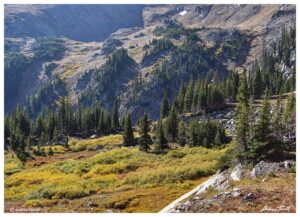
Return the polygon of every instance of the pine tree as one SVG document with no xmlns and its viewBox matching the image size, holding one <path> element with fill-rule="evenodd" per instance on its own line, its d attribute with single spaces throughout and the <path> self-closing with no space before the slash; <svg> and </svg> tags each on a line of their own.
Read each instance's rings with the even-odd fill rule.
<svg viewBox="0 0 300 217">
<path fill-rule="evenodd" d="M 281 140 L 282 139 L 283 129 L 283 110 L 282 99 L 282 95 L 281 92 L 278 96 L 275 108 L 274 107 L 274 111 L 272 115 L 271 125 L 271 129 L 274 134 L 274 135 L 277 140 Z"/>
<path fill-rule="evenodd" d="M 131 116 L 132 115 L 128 114 L 125 119 L 124 128 L 124 132 L 123 136 L 124 140 L 124 146 L 134 146 L 135 144 L 134 136 L 131 122 Z"/>
<path fill-rule="evenodd" d="M 159 120 L 158 122 L 158 126 L 156 132 L 156 136 L 158 140 L 158 144 L 156 144 L 156 151 L 162 151 L 168 148 L 167 142 L 168 144 L 168 142 L 165 136 L 162 123 L 162 120 Z"/>
<path fill-rule="evenodd" d="M 198 127 L 197 122 L 194 120 L 190 122 L 189 127 L 189 142 L 190 146 L 197 146 L 198 144 L 198 135 L 197 131 Z"/>
<path fill-rule="evenodd" d="M 250 113 L 249 104 L 249 94 L 247 80 L 246 75 L 246 71 L 244 71 L 241 78 L 239 89 L 238 88 L 237 100 L 236 121 L 237 121 L 236 128 L 236 140 L 238 144 L 240 151 L 247 151 L 248 148 L 250 127 L 249 126 L 249 117 Z"/>
<path fill-rule="evenodd" d="M 270 109 L 269 98 L 268 89 L 265 90 L 265 95 L 260 112 L 259 118 L 258 122 L 255 127 L 255 140 L 261 142 L 268 142 L 271 132 L 271 127 L 270 129 L 271 124 L 270 119 Z"/>
<path fill-rule="evenodd" d="M 178 131 L 178 141 L 179 145 L 184 146 L 186 143 L 186 135 L 184 123 L 183 121 L 180 121 Z"/>
<path fill-rule="evenodd" d="M 253 84 L 252 85 L 253 89 L 252 91 L 254 100 L 255 99 L 259 99 L 262 93 L 263 84 L 262 80 L 261 73 L 259 66 L 257 66 L 255 72 L 253 80 Z"/>
<path fill-rule="evenodd" d="M 295 129 L 296 123 L 296 101 L 294 93 L 290 95 L 287 102 L 286 108 L 284 112 L 283 116 L 285 131 L 290 135 L 293 130 Z"/>
<path fill-rule="evenodd" d="M 160 113 L 160 117 L 163 118 L 167 117 L 169 112 L 169 105 L 168 98 L 166 90 L 163 95 L 163 97 L 161 105 Z"/>
<path fill-rule="evenodd" d="M 178 95 L 178 101 L 179 113 L 183 113 L 184 109 L 184 100 L 185 96 L 186 88 L 183 82 L 182 82 L 180 86 L 180 87 Z"/>
<path fill-rule="evenodd" d="M 36 138 L 41 138 L 41 136 L 45 129 L 44 126 L 43 120 L 41 115 L 39 115 L 36 120 L 34 126 L 34 134 Z"/>
<path fill-rule="evenodd" d="M 112 123 L 111 125 L 114 131 L 115 129 L 115 131 L 119 130 L 120 126 L 119 119 L 118 109 L 119 111 L 117 98 L 115 98 L 114 103 L 112 118 Z"/>
<path fill-rule="evenodd" d="M 178 117 L 178 113 L 177 111 L 174 107 L 172 108 L 167 120 L 167 133 L 171 141 L 176 141 L 178 136 L 178 121 L 179 123 Z"/>
<path fill-rule="evenodd" d="M 150 129 L 150 125 L 147 114 L 145 114 L 143 118 L 141 120 L 141 138 L 140 136 L 139 142 L 140 150 L 143 151 L 148 152 L 150 148 L 151 143 L 152 145 L 152 140 L 150 135 L 149 134 Z"/>
<path fill-rule="evenodd" d="M 184 99 L 184 111 L 186 112 L 190 112 L 192 107 L 193 93 L 194 87 L 194 83 L 192 79 L 191 79 L 187 87 Z"/>
</svg>

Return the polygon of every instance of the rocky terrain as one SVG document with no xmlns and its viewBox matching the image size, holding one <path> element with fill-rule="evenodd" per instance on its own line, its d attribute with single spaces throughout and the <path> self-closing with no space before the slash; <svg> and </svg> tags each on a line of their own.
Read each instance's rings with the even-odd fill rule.
<svg viewBox="0 0 300 217">
<path fill-rule="evenodd" d="M 152 73 L 157 64 L 166 60 L 170 63 L 174 58 L 172 52 L 160 52 L 153 61 L 146 64 L 141 61 L 146 51 L 143 47 L 154 39 L 161 39 L 160 35 L 155 33 L 156 28 L 198 28 L 196 32 L 201 44 L 215 52 L 216 58 L 213 65 L 220 64 L 210 70 L 216 70 L 221 76 L 226 77 L 228 70 L 237 69 L 246 66 L 261 55 L 264 40 L 268 46 L 279 36 L 278 32 L 284 27 L 292 26 L 295 22 L 295 5 L 149 5 L 145 6 L 133 5 L 124 6 L 100 5 L 81 6 L 77 5 L 5 5 L 5 42 L 6 54 L 13 52 L 20 52 L 29 58 L 33 56 L 36 38 L 41 37 L 49 37 L 62 38 L 65 49 L 64 56 L 54 59 L 44 59 L 33 62 L 30 68 L 26 70 L 26 76 L 22 79 L 20 91 L 13 97 L 5 101 L 5 112 L 11 112 L 17 103 L 24 103 L 27 97 L 35 93 L 58 75 L 65 83 L 68 98 L 75 106 L 82 94 L 92 83 L 90 79 L 94 69 L 100 69 L 106 61 L 109 54 L 115 50 L 122 47 L 128 50 L 128 54 L 135 63 L 134 68 L 128 70 L 136 71 L 133 77 L 119 75 L 120 81 L 112 85 L 110 90 L 100 97 L 106 107 L 110 107 L 113 100 L 104 101 L 106 98 L 113 99 L 115 95 L 120 95 L 120 113 L 124 114 L 129 111 L 142 114 L 146 111 L 155 119 L 158 115 L 158 110 L 163 90 L 169 89 L 171 101 L 177 93 L 179 86 L 178 82 L 169 86 L 157 84 Z M 238 58 L 229 55 L 223 50 L 225 45 L 229 43 L 237 44 L 239 39 L 243 45 L 237 54 Z M 51 63 L 56 64 L 54 70 L 45 77 L 45 67 Z M 180 45 L 184 36 L 180 38 L 171 38 L 171 42 L 176 47 Z M 289 67 L 281 65 L 283 71 L 288 73 Z M 187 73 L 186 78 L 190 77 Z"/>
<path fill-rule="evenodd" d="M 295 201 L 296 197 L 295 186 L 295 161 L 286 161 L 278 163 L 270 163 L 261 161 L 251 169 L 239 164 L 232 169 L 221 172 L 219 172 L 197 187 L 190 192 L 182 196 L 160 211 L 161 213 L 170 212 L 176 213 L 177 212 L 183 213 L 212 212 L 276 212 L 296 212 Z"/>
</svg>

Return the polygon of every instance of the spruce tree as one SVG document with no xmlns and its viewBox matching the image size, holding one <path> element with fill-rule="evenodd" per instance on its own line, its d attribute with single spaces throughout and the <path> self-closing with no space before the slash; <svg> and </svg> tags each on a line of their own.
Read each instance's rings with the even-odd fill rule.
<svg viewBox="0 0 300 217">
<path fill-rule="evenodd" d="M 134 146 L 135 144 L 134 136 L 131 122 L 131 116 L 132 115 L 128 114 L 125 119 L 124 128 L 124 132 L 123 136 L 124 142 L 124 146 Z"/>
<path fill-rule="evenodd" d="M 36 120 L 34 124 L 34 133 L 35 137 L 39 139 L 44 131 L 45 130 L 42 116 L 40 115 L 39 115 Z"/>
<path fill-rule="evenodd" d="M 119 119 L 118 109 L 119 110 L 117 98 L 115 98 L 114 103 L 112 118 L 112 123 L 111 125 L 114 131 L 115 129 L 115 131 L 119 130 L 120 126 Z"/>
<path fill-rule="evenodd" d="M 192 146 L 197 146 L 198 144 L 198 135 L 197 131 L 198 129 L 198 125 L 196 121 L 197 120 L 194 120 L 190 122 L 189 127 L 189 145 Z"/>
<path fill-rule="evenodd" d="M 163 95 L 163 97 L 161 105 L 160 113 L 160 117 L 163 118 L 167 117 L 169 112 L 169 105 L 168 98 L 166 90 Z"/>
<path fill-rule="evenodd" d="M 178 122 L 179 122 L 178 118 L 178 114 L 177 110 L 173 107 L 171 110 L 167 120 L 167 132 L 169 137 L 171 141 L 175 142 L 177 140 L 178 134 Z"/>
<path fill-rule="evenodd" d="M 255 127 L 255 140 L 261 142 L 268 142 L 269 137 L 271 133 L 270 111 L 269 94 L 268 88 L 267 90 L 266 88 L 264 98 L 260 112 L 258 122 Z"/>
<path fill-rule="evenodd" d="M 194 87 L 194 83 L 192 79 L 189 82 L 188 86 L 187 87 L 184 99 L 184 111 L 186 112 L 190 112 L 192 107 L 193 95 Z"/>
<path fill-rule="evenodd" d="M 156 136 L 158 140 L 158 142 L 157 146 L 156 146 L 158 150 L 156 151 L 161 151 L 167 149 L 168 147 L 167 142 L 168 144 L 168 142 L 165 136 L 162 123 L 162 120 L 159 120 L 158 125 L 156 132 Z"/>
<path fill-rule="evenodd" d="M 178 141 L 179 145 L 184 146 L 186 143 L 186 132 L 185 128 L 184 123 L 183 121 L 180 121 L 178 131 Z"/>
<path fill-rule="evenodd" d="M 292 131 L 294 131 L 296 124 L 296 100 L 295 95 L 294 93 L 290 95 L 287 102 L 286 108 L 283 115 L 284 125 L 285 131 L 290 135 Z"/>
<path fill-rule="evenodd" d="M 249 139 L 249 134 L 250 130 L 249 123 L 250 116 L 249 97 L 249 93 L 246 74 L 246 70 L 245 72 L 244 70 L 240 81 L 240 85 L 238 91 L 237 97 L 236 120 L 237 121 L 236 126 L 236 140 L 238 145 L 241 152 L 246 151 L 247 151 L 248 147 Z"/>
<path fill-rule="evenodd" d="M 262 80 L 261 73 L 259 66 L 257 66 L 255 72 L 253 80 L 252 88 L 253 88 L 252 92 L 253 94 L 253 98 L 255 99 L 259 99 L 262 93 L 263 84 Z"/>
<path fill-rule="evenodd" d="M 178 95 L 178 103 L 179 113 L 183 113 L 184 109 L 184 100 L 185 96 L 186 88 L 183 82 L 182 82 L 180 86 L 179 92 Z"/>
<path fill-rule="evenodd" d="M 152 140 L 150 134 L 149 136 L 150 126 L 150 122 L 149 122 L 147 114 L 145 114 L 143 118 L 141 120 L 141 135 L 139 141 L 140 150 L 143 151 L 148 152 L 150 148 L 151 143 L 152 145 Z"/>
<path fill-rule="evenodd" d="M 283 132 L 283 109 L 282 100 L 282 96 L 281 91 L 277 99 L 275 109 L 274 107 L 274 112 L 272 113 L 271 128 L 274 135 L 277 140 L 281 140 Z"/>
</svg>

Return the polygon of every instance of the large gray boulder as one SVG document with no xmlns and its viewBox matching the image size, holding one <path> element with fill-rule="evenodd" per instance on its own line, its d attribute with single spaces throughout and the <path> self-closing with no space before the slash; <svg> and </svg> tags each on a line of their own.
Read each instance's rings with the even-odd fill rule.
<svg viewBox="0 0 300 217">
<path fill-rule="evenodd" d="M 270 163 L 262 161 L 261 160 L 252 170 L 250 176 L 252 178 L 254 178 L 267 175 L 271 173 L 274 173 L 278 171 L 280 167 L 279 168 L 279 163 Z"/>
</svg>

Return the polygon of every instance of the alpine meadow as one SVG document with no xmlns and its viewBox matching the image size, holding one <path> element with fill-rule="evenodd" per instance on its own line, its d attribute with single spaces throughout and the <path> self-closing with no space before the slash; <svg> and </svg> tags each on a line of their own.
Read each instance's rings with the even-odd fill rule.
<svg viewBox="0 0 300 217">
<path fill-rule="evenodd" d="M 121 213 L 252 213 L 273 212 L 296 213 L 296 4 L 268 4 L 264 5 L 242 4 L 133 5 L 129 4 L 4 4 L 4 113 L 4 212 L 9 213 L 25 212 L 30 213 Z"/>
</svg>

